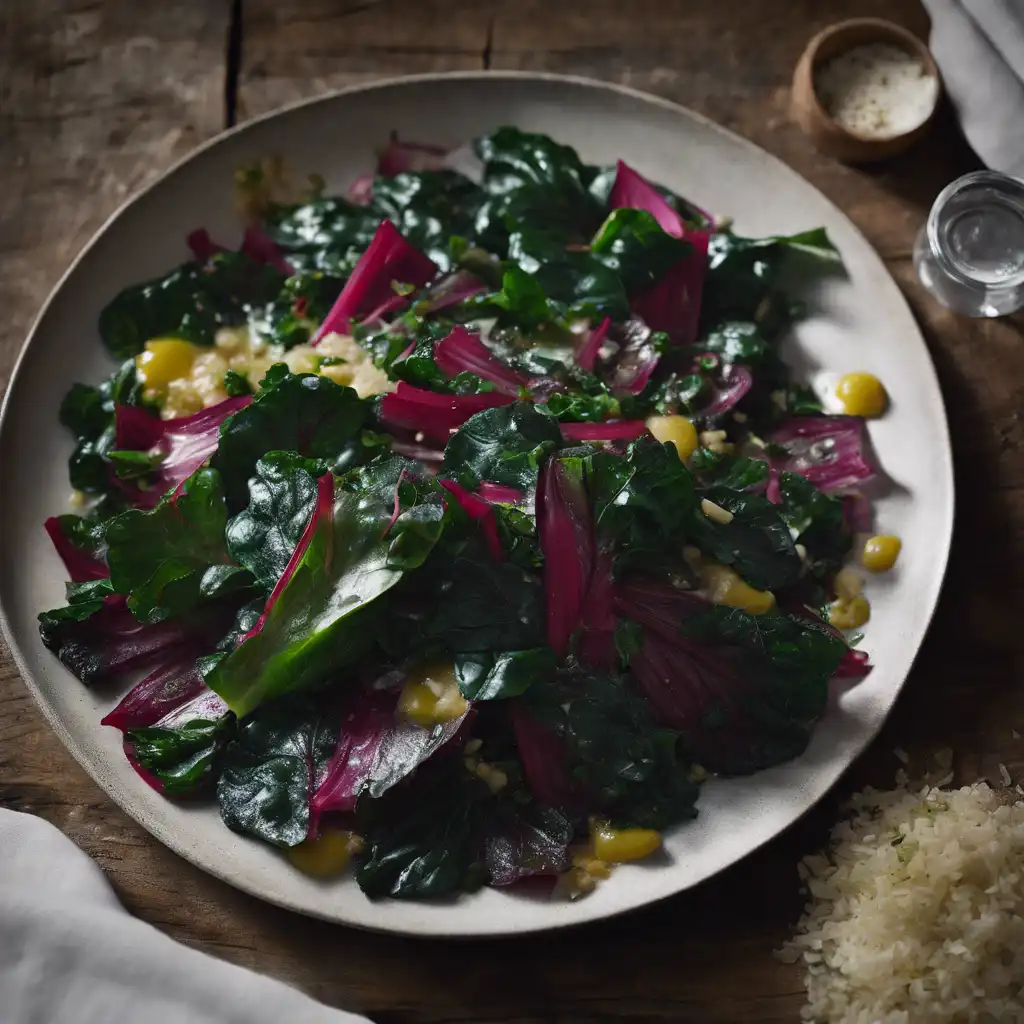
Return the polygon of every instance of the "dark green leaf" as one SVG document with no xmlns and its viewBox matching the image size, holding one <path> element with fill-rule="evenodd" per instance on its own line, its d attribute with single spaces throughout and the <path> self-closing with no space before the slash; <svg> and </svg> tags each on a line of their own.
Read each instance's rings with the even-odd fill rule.
<svg viewBox="0 0 1024 1024">
<path fill-rule="evenodd" d="M 629 295 L 641 292 L 659 282 L 668 270 L 686 258 L 691 250 L 689 243 L 665 233 L 651 213 L 641 210 L 622 208 L 612 211 L 591 242 L 591 252 L 607 267 L 616 273 Z"/>
<path fill-rule="evenodd" d="M 595 524 L 600 543 L 615 546 L 617 569 L 645 566 L 662 570 L 681 555 L 682 546 L 690 531 L 690 521 L 698 503 L 693 480 L 673 445 L 660 443 L 650 437 L 643 437 L 631 443 L 624 457 L 604 452 L 595 453 L 588 461 L 587 486 L 593 503 Z"/>
<path fill-rule="evenodd" d="M 369 848 L 368 856 L 359 866 L 355 875 L 361 888 L 371 898 L 384 897 L 418 899 L 441 896 L 478 887 L 485 880 L 474 840 L 485 806 L 492 796 L 486 786 L 464 768 L 460 757 L 430 767 L 435 769 L 416 781 L 424 786 L 395 787 L 379 800 L 364 800 L 359 804 L 360 826 Z M 430 800 L 422 799 L 423 791 L 430 792 Z"/>
<path fill-rule="evenodd" d="M 599 222 L 601 207 L 587 188 L 594 175 L 594 169 L 586 167 L 572 148 L 557 143 L 545 135 L 525 132 L 513 127 L 502 127 L 492 134 L 475 140 L 476 153 L 484 162 L 483 188 L 492 198 L 477 220 L 477 233 L 494 239 L 496 224 L 503 224 L 509 230 L 524 222 L 544 225 L 570 237 L 588 238 Z"/>
<path fill-rule="evenodd" d="M 407 568 L 423 562 L 442 528 L 438 521 L 425 527 L 422 519 L 414 518 L 415 525 L 399 530 L 402 515 L 394 525 L 395 537 L 388 528 L 393 512 L 393 499 L 385 504 L 372 494 L 358 494 L 336 486 L 332 513 L 317 511 L 318 518 L 305 551 L 267 612 L 263 627 L 229 654 L 207 677 L 208 684 L 241 717 L 271 698 L 319 686 L 338 670 L 353 664 L 371 648 L 377 638 L 377 619 L 385 610 L 380 598 L 400 582 Z M 402 513 L 411 516 L 415 508 Z"/>
<path fill-rule="evenodd" d="M 252 393 L 252 388 L 247 378 L 242 374 L 230 368 L 224 375 L 223 384 L 225 392 L 231 397 L 241 397 Z"/>
<path fill-rule="evenodd" d="M 249 481 L 250 500 L 247 507 L 229 522 L 226 532 L 227 549 L 236 562 L 249 570 L 260 584 L 270 591 L 281 576 L 311 516 L 317 497 L 317 478 L 324 470 L 322 464 L 290 452 L 270 452 L 258 461 L 255 474 Z"/>
<path fill-rule="evenodd" d="M 178 797 L 197 794 L 205 789 L 216 777 L 223 751 L 233 729 L 234 717 L 229 714 L 217 720 L 195 719 L 174 727 L 151 727 L 128 730 L 125 738 L 132 744 L 134 755 L 138 762 L 160 781 L 165 795 Z"/>
<path fill-rule="evenodd" d="M 431 595 L 426 602 L 427 618 L 423 628 L 425 637 L 443 645 L 453 653 L 506 649 L 523 650 L 540 646 L 544 641 L 544 616 L 543 587 L 538 577 L 510 562 L 494 563 L 481 546 L 473 542 L 453 557 L 444 552 L 443 564 L 437 564 L 432 577 Z"/>
<path fill-rule="evenodd" d="M 321 459 L 337 472 L 360 458 L 359 432 L 369 419 L 368 405 L 352 389 L 338 385 L 326 377 L 314 374 L 287 374 L 264 382 L 252 403 L 227 419 L 221 427 L 219 444 L 210 464 L 223 475 L 225 493 L 230 509 L 237 510 L 244 507 L 248 494 L 248 482 L 260 457 L 272 451 L 293 451 L 308 458 Z"/>
<path fill-rule="evenodd" d="M 554 677 L 557 666 L 557 657 L 550 648 L 542 647 L 523 651 L 508 651 L 496 654 L 492 651 L 470 652 L 459 655 L 455 660 L 455 670 L 461 692 L 467 699 L 479 701 L 503 699 L 520 695 L 536 682 L 542 684 Z"/>
<path fill-rule="evenodd" d="M 336 279 L 346 279 L 371 241 L 382 219 L 375 209 L 358 205 L 339 197 L 322 198 L 307 203 L 274 206 L 266 214 L 265 227 L 272 240 L 284 249 L 291 264 L 300 272 L 320 271 Z"/>
<path fill-rule="evenodd" d="M 234 831 L 250 834 L 279 847 L 294 847 L 307 838 L 309 823 L 309 803 L 312 791 L 336 746 L 340 729 L 340 714 L 303 698 L 292 698 L 267 706 L 239 723 L 236 739 L 227 747 L 217 789 L 217 795 L 223 820 Z"/>
<path fill-rule="evenodd" d="M 617 271 L 596 255 L 578 248 L 567 248 L 564 237 L 541 228 L 521 227 L 511 234 L 509 240 L 509 258 L 522 270 L 535 277 L 546 296 L 568 308 L 574 315 L 599 318 L 607 315 L 617 321 L 626 319 L 629 314 L 629 304 L 625 287 Z"/>
<path fill-rule="evenodd" d="M 74 384 L 62 402 L 59 415 L 61 423 L 74 434 L 77 444 L 69 460 L 69 473 L 72 486 L 88 494 L 106 494 L 113 491 L 108 456 L 115 443 L 114 414 L 115 404 L 141 404 L 141 389 L 137 383 L 134 360 L 129 359 L 98 389 L 79 384 Z"/>
<path fill-rule="evenodd" d="M 780 475 L 781 515 L 795 537 L 807 550 L 809 571 L 816 577 L 822 578 L 838 570 L 841 566 L 852 545 L 852 536 L 845 524 L 841 497 L 824 494 L 804 477 L 783 471 Z"/>
<path fill-rule="evenodd" d="M 735 491 L 721 486 L 715 486 L 703 492 L 703 496 L 732 514 L 733 518 L 729 523 L 718 522 L 697 510 L 693 516 L 692 540 L 703 552 L 723 564 L 732 566 L 739 575 L 756 589 L 777 592 L 798 582 L 802 567 L 791 533 L 778 508 L 764 497 Z"/>
<path fill-rule="evenodd" d="M 243 253 L 219 252 L 203 265 L 193 262 L 183 264 L 163 277 L 126 288 L 100 313 L 99 328 L 104 344 L 116 358 L 125 359 L 139 354 L 148 340 L 163 337 L 177 337 L 199 344 L 212 345 L 217 329 L 245 322 L 247 306 L 268 301 L 281 290 L 285 275 L 268 264 L 255 262 Z"/>
<path fill-rule="evenodd" d="M 822 228 L 790 236 L 774 236 L 758 239 L 743 238 L 727 232 L 712 235 L 709 247 L 709 270 L 702 301 L 702 322 L 706 325 L 716 325 L 725 320 L 755 321 L 765 327 L 773 320 L 778 321 L 770 306 L 787 263 L 795 257 L 810 261 L 810 267 L 819 271 L 841 267 L 841 259 Z"/>
<path fill-rule="evenodd" d="M 468 236 L 473 233 L 476 213 L 485 196 L 480 187 L 453 170 L 427 170 L 401 173 L 389 178 L 377 176 L 373 189 L 373 207 L 380 217 L 387 217 L 410 243 L 425 253 L 445 272 L 453 268 L 450 242 L 453 236 Z"/>
<path fill-rule="evenodd" d="M 111 520 L 106 529 L 107 557 L 114 591 L 128 596 L 128 606 L 139 621 L 153 623 L 181 615 L 200 604 L 251 584 L 250 574 L 232 563 L 225 544 L 226 511 L 219 476 L 215 470 L 200 469 L 187 480 L 178 498 L 162 500 L 152 511 L 130 510 Z"/>
<path fill-rule="evenodd" d="M 699 448 L 690 456 L 689 467 L 698 478 L 702 486 L 718 486 L 738 491 L 758 490 L 766 485 L 769 475 L 769 464 L 764 460 L 724 453 L 714 452 L 706 448 Z"/>
<path fill-rule="evenodd" d="M 529 491 L 535 486 L 539 469 L 545 458 L 561 444 L 561 433 L 555 420 L 541 408 L 527 401 L 482 411 L 470 418 L 449 440 L 439 474 L 443 478 L 453 478 L 469 489 L 475 489 L 482 480 L 503 484 Z"/>
<path fill-rule="evenodd" d="M 645 700 L 631 691 L 620 677 L 590 675 L 567 678 L 559 688 L 530 691 L 526 698 L 566 743 L 569 771 L 584 790 L 588 811 L 606 816 L 615 826 L 639 826 L 659 829 L 694 816 L 698 789 L 688 778 L 688 765 L 678 757 L 676 733 L 655 726 Z"/>
<path fill-rule="evenodd" d="M 723 645 L 741 657 L 735 672 L 743 687 L 723 703 L 717 716 L 705 719 L 703 743 L 713 743 L 718 754 L 715 769 L 732 774 L 744 774 L 786 761 L 804 752 L 809 738 L 811 725 L 826 709 L 829 681 L 847 648 L 845 642 L 820 622 L 778 614 L 752 615 L 739 609 L 716 606 L 704 615 L 689 621 L 684 628 L 685 635 L 712 648 Z"/>
</svg>

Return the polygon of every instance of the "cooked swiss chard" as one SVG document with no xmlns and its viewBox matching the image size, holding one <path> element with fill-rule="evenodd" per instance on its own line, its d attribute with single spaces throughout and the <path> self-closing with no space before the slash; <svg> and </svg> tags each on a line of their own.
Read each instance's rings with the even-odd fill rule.
<svg viewBox="0 0 1024 1024">
<path fill-rule="evenodd" d="M 236 253 L 193 231 L 193 260 L 116 296 L 100 315 L 100 336 L 121 365 L 102 386 L 74 385 L 59 413 L 75 440 L 70 481 L 93 505 L 45 524 L 70 577 L 65 605 L 40 614 L 41 639 L 84 684 L 132 685 L 103 721 L 123 732 L 125 754 L 143 779 L 169 798 L 216 799 L 227 827 L 286 850 L 296 866 L 325 876 L 356 857 L 355 879 L 370 897 L 422 898 L 546 878 L 576 896 L 612 863 L 651 854 L 664 830 L 693 818 L 707 772 L 742 775 L 800 755 L 826 706 L 830 679 L 870 670 L 835 627 L 862 624 L 867 604 L 842 568 L 865 514 L 849 493 L 873 474 L 860 418 L 824 415 L 815 397 L 792 379 L 778 346 L 799 311 L 789 283 L 839 264 L 824 231 L 745 239 L 624 163 L 599 168 L 548 137 L 505 127 L 475 141 L 476 176 L 438 148 L 392 138 L 377 166 L 345 194 L 274 200 L 275 180 L 265 169 L 242 174 L 251 222 Z"/>
</svg>

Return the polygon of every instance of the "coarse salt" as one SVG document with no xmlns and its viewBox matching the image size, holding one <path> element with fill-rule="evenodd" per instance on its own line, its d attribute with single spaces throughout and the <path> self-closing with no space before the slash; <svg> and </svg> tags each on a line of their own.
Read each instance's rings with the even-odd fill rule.
<svg viewBox="0 0 1024 1024">
<path fill-rule="evenodd" d="M 814 87 L 819 99 L 830 115 L 839 125 L 861 136 L 876 139 L 891 138 L 913 130 L 927 120 L 935 105 L 938 92 L 938 81 L 914 55 L 892 44 L 876 43 L 854 47 L 824 63 L 814 74 Z"/>
</svg>

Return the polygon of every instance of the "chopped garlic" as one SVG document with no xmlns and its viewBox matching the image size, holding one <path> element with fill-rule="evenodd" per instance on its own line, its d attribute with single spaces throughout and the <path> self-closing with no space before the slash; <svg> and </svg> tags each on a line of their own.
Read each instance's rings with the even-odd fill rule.
<svg viewBox="0 0 1024 1024">
<path fill-rule="evenodd" d="M 722 525 L 727 525 L 732 522 L 734 516 L 732 512 L 706 498 L 701 500 L 701 512 L 708 518 Z"/>
<path fill-rule="evenodd" d="M 298 345 L 288 350 L 279 345 L 270 345 L 246 326 L 220 329 L 216 334 L 214 347 L 201 352 L 194 360 L 188 375 L 169 381 L 161 410 L 164 419 L 188 416 L 225 400 L 228 396 L 224 388 L 224 376 L 229 368 L 244 376 L 255 390 L 273 363 L 285 362 L 292 373 L 320 373 L 340 384 L 351 387 L 363 398 L 393 390 L 395 386 L 374 364 L 370 355 L 349 336 L 332 333 L 325 336 L 317 346 Z M 155 392 L 146 396 L 158 401 L 163 396 Z M 325 358 L 332 360 L 329 365 L 323 365 Z"/>
</svg>

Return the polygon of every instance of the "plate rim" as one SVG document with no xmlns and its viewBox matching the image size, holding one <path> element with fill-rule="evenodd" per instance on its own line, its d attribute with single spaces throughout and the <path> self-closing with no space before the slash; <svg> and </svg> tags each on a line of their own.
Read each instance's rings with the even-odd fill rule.
<svg viewBox="0 0 1024 1024">
<path fill-rule="evenodd" d="M 522 80 L 548 82 L 619 94 L 694 121 L 793 174 L 829 204 L 879 261 L 914 326 L 927 358 L 928 385 L 937 397 L 942 420 L 941 449 L 941 486 L 945 494 L 940 565 L 916 650 L 887 710 L 859 741 L 846 764 L 785 827 L 789 828 L 814 808 L 873 742 L 891 714 L 918 659 L 932 624 L 946 580 L 955 524 L 956 488 L 948 412 L 935 363 L 917 317 L 880 253 L 842 208 L 786 161 L 747 138 L 685 105 L 633 87 L 580 75 L 512 69 L 477 69 L 395 75 L 335 88 L 313 96 L 299 98 L 218 132 L 185 154 L 128 197 L 97 228 L 56 281 L 31 322 L 14 363 L 0 409 L 0 438 L 6 435 L 13 394 L 30 349 L 49 310 L 73 273 L 114 225 L 135 204 L 204 153 L 255 126 L 303 108 L 330 103 L 347 96 L 391 88 L 447 80 Z M 505 937 L 559 931 L 629 914 L 686 892 L 741 862 L 776 838 L 784 829 L 761 840 L 711 874 L 689 885 L 628 905 L 565 918 L 558 915 L 549 922 L 465 929 L 453 934 L 441 925 L 420 921 L 416 926 L 404 927 L 348 920 L 289 898 L 261 892 L 221 865 L 204 861 L 198 852 L 164 827 L 132 812 L 130 795 L 108 786 L 34 680 L 10 622 L 0 589 L 0 629 L 20 677 L 50 728 L 86 774 L 128 818 L 189 864 L 252 897 L 298 914 L 365 931 L 416 938 L 461 940 Z M 0 492 L 4 478 L 0 468 Z"/>
</svg>

